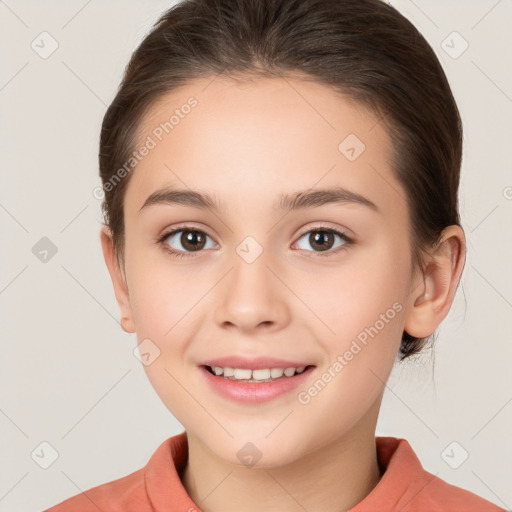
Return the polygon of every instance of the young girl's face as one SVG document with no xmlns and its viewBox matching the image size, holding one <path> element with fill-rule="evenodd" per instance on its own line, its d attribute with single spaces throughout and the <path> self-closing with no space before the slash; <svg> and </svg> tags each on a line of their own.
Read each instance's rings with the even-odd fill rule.
<svg viewBox="0 0 512 512">
<path fill-rule="evenodd" d="M 137 334 L 147 375 L 163 402 L 188 431 L 189 436 L 228 463 L 243 464 L 247 454 L 260 466 L 286 464 L 319 449 L 365 436 L 372 439 L 383 390 L 397 353 L 415 289 L 422 280 L 413 278 L 406 194 L 391 170 L 392 145 L 381 121 L 362 107 L 321 84 L 289 79 L 259 79 L 241 84 L 222 78 L 197 80 L 165 96 L 148 112 L 139 131 L 137 150 L 145 144 L 150 148 L 132 173 L 125 197 L 125 262 L 128 297 L 123 328 Z M 302 373 L 264 383 L 231 380 L 210 374 L 205 365 L 245 369 L 306 368 Z M 153 202 L 144 206 L 148 197 L 161 190 L 183 191 L 178 202 Z M 199 193 L 218 203 L 217 209 L 200 206 Z M 264 370 L 253 377 L 267 378 Z M 308 202 L 299 199 L 315 193 Z M 184 230 L 165 237 L 166 232 Z"/>
</svg>

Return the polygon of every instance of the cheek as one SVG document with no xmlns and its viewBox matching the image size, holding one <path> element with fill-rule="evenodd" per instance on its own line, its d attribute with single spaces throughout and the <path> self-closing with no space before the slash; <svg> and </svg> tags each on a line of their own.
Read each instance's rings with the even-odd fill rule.
<svg viewBox="0 0 512 512">
<path fill-rule="evenodd" d="M 326 383 L 325 390 L 317 402 L 327 405 L 337 403 L 347 411 L 360 411 L 370 406 L 382 391 L 394 363 L 400 344 L 403 330 L 405 309 L 404 302 L 409 268 L 407 254 L 389 245 L 382 244 L 360 251 L 351 259 L 349 264 L 334 268 L 324 275 L 316 276 L 314 288 L 305 286 L 300 292 L 312 310 L 323 320 L 317 323 L 315 338 L 327 356 L 325 363 L 326 371 L 320 376 L 319 389 Z M 305 402 L 310 397 L 306 389 Z M 317 390 L 311 389 L 313 396 Z M 305 320 L 311 325 L 311 320 Z"/>
<path fill-rule="evenodd" d="M 212 286 L 211 279 L 201 277 L 201 271 L 197 264 L 181 264 L 166 257 L 164 250 L 158 251 L 145 251 L 134 248 L 131 259 L 127 264 L 127 268 L 130 278 L 130 304 L 135 324 L 139 335 L 145 337 L 153 336 L 162 341 L 176 339 L 176 334 L 189 326 L 207 297 L 207 292 Z"/>
<path fill-rule="evenodd" d="M 324 324 L 324 333 L 331 336 L 321 336 L 320 339 L 331 340 L 329 352 L 341 349 L 346 343 L 358 337 L 364 340 L 366 330 L 375 326 L 383 338 L 393 339 L 402 332 L 404 303 L 408 282 L 409 266 L 405 256 L 398 250 L 388 245 L 377 245 L 355 252 L 338 266 L 333 266 L 305 280 L 298 292 L 312 311 L 316 312 Z"/>
</svg>

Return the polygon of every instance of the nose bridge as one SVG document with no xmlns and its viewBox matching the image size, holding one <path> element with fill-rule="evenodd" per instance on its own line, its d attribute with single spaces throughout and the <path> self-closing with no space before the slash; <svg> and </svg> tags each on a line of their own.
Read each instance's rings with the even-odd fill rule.
<svg viewBox="0 0 512 512">
<path fill-rule="evenodd" d="M 281 324 L 285 319 L 287 309 L 285 303 L 285 291 L 283 286 L 268 267 L 272 268 L 271 252 L 266 250 L 254 237 L 248 236 L 236 247 L 230 263 L 231 269 L 223 285 L 221 295 L 216 305 L 215 318 L 220 325 L 227 323 L 235 325 L 244 330 L 251 330 L 262 324 Z"/>
</svg>

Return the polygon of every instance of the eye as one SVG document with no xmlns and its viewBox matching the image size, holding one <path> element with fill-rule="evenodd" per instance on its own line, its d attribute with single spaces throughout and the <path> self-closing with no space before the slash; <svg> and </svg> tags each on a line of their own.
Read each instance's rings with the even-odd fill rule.
<svg viewBox="0 0 512 512">
<path fill-rule="evenodd" d="M 200 252 L 204 249 L 212 248 L 211 244 L 208 248 L 207 239 L 214 241 L 204 231 L 188 226 L 181 227 L 167 232 L 158 239 L 157 242 L 164 245 L 165 250 L 175 256 L 180 258 L 187 257 L 195 257 L 195 253 Z M 332 228 L 323 227 L 319 227 L 302 234 L 298 241 L 306 237 L 306 242 L 315 250 L 311 251 L 302 247 L 298 248 L 316 253 L 316 256 L 330 256 L 344 250 L 350 245 L 355 242 L 343 233 Z M 335 246 L 336 237 L 341 241 Z"/>
<path fill-rule="evenodd" d="M 326 256 L 338 253 L 342 250 L 346 249 L 347 246 L 353 243 L 353 240 L 343 233 L 331 228 L 318 227 L 303 234 L 299 239 L 299 241 L 304 238 L 306 239 L 306 244 L 308 244 L 316 250 L 312 252 L 321 253 L 317 256 Z M 340 239 L 340 243 L 334 246 L 336 238 Z M 304 249 L 304 247 L 299 247 L 300 249 Z"/>
<path fill-rule="evenodd" d="M 172 254 L 179 257 L 194 257 L 195 255 L 190 253 L 199 252 L 203 249 L 210 248 L 212 247 L 207 247 L 207 239 L 213 240 L 203 231 L 194 228 L 180 227 L 164 234 L 158 241 L 159 242 L 165 245 L 166 250 Z"/>
</svg>

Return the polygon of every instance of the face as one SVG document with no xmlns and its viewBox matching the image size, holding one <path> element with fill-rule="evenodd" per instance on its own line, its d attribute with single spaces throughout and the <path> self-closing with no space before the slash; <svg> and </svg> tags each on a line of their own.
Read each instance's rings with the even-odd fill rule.
<svg viewBox="0 0 512 512">
<path fill-rule="evenodd" d="M 404 191 L 391 170 L 392 146 L 384 127 L 372 113 L 323 85 L 294 79 L 260 79 L 242 83 L 220 78 L 198 80 L 163 97 L 145 116 L 138 135 L 139 143 L 150 148 L 131 174 L 125 197 L 125 272 L 128 295 L 124 328 L 136 333 L 146 358 L 145 371 L 161 399 L 194 440 L 226 462 L 240 465 L 248 453 L 262 466 L 283 465 L 338 442 L 374 431 L 381 396 L 398 351 L 412 288 L 408 213 Z M 208 196 L 211 204 L 202 205 L 197 194 Z M 145 203 L 153 193 L 165 190 L 155 199 Z M 171 126 L 164 124 L 175 113 Z"/>
</svg>

